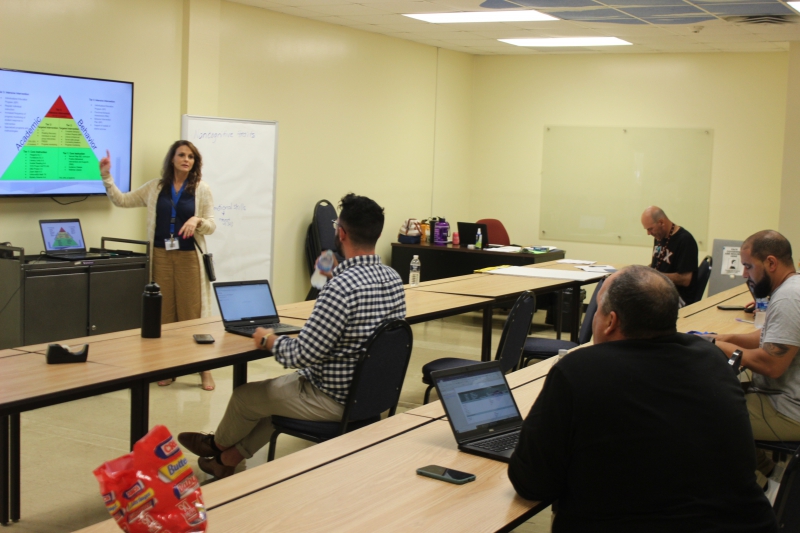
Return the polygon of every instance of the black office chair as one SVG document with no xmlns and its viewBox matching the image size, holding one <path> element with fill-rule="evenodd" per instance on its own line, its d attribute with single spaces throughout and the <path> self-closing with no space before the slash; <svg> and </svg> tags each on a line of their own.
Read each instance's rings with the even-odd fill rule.
<svg viewBox="0 0 800 533">
<path fill-rule="evenodd" d="M 501 362 L 501 370 L 506 373 L 517 367 L 521 355 L 524 342 L 529 330 L 535 307 L 535 295 L 529 291 L 525 291 L 517 300 L 509 313 L 503 328 L 495 359 Z M 431 390 L 435 387 L 431 378 L 431 372 L 476 364 L 476 360 L 457 358 L 442 358 L 430 362 L 422 367 L 422 382 L 428 386 L 424 396 L 424 403 L 428 403 Z"/>
<path fill-rule="evenodd" d="M 316 260 L 324 250 L 335 250 L 335 240 L 336 232 L 333 226 L 333 222 L 337 220 L 338 216 L 336 209 L 332 203 L 326 200 L 320 200 L 315 206 L 312 221 L 307 230 L 305 242 L 305 250 L 307 265 L 309 272 L 309 277 L 313 274 L 315 267 Z M 319 290 L 312 287 L 307 295 L 306 300 L 313 300 L 317 298 Z M 340 263 L 344 258 L 336 254 L 337 259 Z"/>
<path fill-rule="evenodd" d="M 367 341 L 357 363 L 343 413 L 341 422 L 309 421 L 280 416 L 272 416 L 274 431 L 271 437 L 268 462 L 274 459 L 278 435 L 284 433 L 317 443 L 326 441 L 346 433 L 379 421 L 383 412 L 389 411 L 389 416 L 394 416 L 412 350 L 413 338 L 411 329 L 406 321 L 397 319 L 383 322 L 373 333 Z"/>
<path fill-rule="evenodd" d="M 592 321 L 597 308 L 597 296 L 604 281 L 602 278 L 598 283 L 590 300 L 578 337 L 578 343 L 565 340 L 536 337 L 530 337 L 526 340 L 522 357 L 522 367 L 527 366 L 532 359 L 546 359 L 554 356 L 558 354 L 559 350 L 564 349 L 568 350 L 590 341 L 592 336 Z"/>
<path fill-rule="evenodd" d="M 686 305 L 700 301 L 702 298 L 710 277 L 712 266 L 712 256 L 706 256 L 698 267 L 696 282 L 696 288 L 693 301 L 687 303 Z"/>
<path fill-rule="evenodd" d="M 798 479 L 798 471 L 800 471 L 800 448 L 793 454 L 783 474 L 778 492 L 773 507 L 777 519 L 778 527 L 778 531 L 800 531 L 800 479 Z"/>
</svg>

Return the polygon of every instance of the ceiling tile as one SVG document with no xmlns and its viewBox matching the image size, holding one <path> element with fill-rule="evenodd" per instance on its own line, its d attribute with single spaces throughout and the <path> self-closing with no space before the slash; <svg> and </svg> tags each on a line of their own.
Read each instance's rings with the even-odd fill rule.
<svg viewBox="0 0 800 533">
<path fill-rule="evenodd" d="M 330 5 L 316 5 L 310 8 L 317 12 L 333 16 L 348 17 L 352 15 L 379 15 L 393 13 L 390 11 L 379 8 L 380 4 L 363 5 L 350 3 L 352 4 Z"/>
<path fill-rule="evenodd" d="M 699 14 L 704 12 L 698 8 L 684 4 L 681 6 L 664 6 L 642 7 L 637 7 L 621 8 L 621 10 L 630 15 L 641 18 L 647 18 L 657 16 L 669 16 L 689 14 Z"/>
<path fill-rule="evenodd" d="M 455 10 L 451 8 L 442 8 L 444 7 L 427 1 L 407 0 L 389 0 L 387 1 L 381 0 L 365 4 L 367 5 L 381 9 L 387 12 L 403 14 L 435 13 L 442 12 L 450 12 Z"/>
</svg>

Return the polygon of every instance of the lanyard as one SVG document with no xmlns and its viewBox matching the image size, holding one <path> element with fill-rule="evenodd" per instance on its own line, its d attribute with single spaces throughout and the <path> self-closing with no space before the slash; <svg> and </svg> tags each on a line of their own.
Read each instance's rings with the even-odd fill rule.
<svg viewBox="0 0 800 533">
<path fill-rule="evenodd" d="M 171 236 L 174 236 L 175 230 L 175 225 L 177 213 L 176 212 L 176 204 L 178 203 L 187 183 L 187 180 L 185 180 L 182 185 L 179 191 L 176 193 L 173 185 L 170 185 L 170 189 L 171 195 L 172 206 L 170 222 L 170 227 L 169 231 Z"/>
</svg>

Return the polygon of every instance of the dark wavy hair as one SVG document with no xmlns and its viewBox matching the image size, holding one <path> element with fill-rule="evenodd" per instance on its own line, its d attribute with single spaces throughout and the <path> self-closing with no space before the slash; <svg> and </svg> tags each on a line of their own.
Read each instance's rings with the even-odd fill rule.
<svg viewBox="0 0 800 533">
<path fill-rule="evenodd" d="M 188 147 L 194 155 L 194 164 L 188 175 L 185 192 L 193 196 L 201 179 L 202 173 L 202 157 L 197 148 L 190 142 L 186 140 L 178 140 L 172 144 L 164 160 L 161 173 L 161 184 L 162 188 L 171 187 L 174 181 L 174 169 L 173 160 L 178 149 L 182 146 Z"/>
<path fill-rule="evenodd" d="M 384 209 L 370 198 L 349 193 L 340 200 L 340 208 L 339 219 L 348 233 L 353 243 L 359 246 L 374 247 L 383 230 L 384 222 Z"/>
</svg>

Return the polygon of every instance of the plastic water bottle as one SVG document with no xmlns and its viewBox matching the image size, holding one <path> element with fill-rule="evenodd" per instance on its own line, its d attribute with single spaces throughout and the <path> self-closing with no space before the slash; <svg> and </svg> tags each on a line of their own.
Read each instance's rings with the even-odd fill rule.
<svg viewBox="0 0 800 533">
<path fill-rule="evenodd" d="M 317 289 L 322 289 L 329 278 L 323 274 L 325 273 L 329 273 L 333 267 L 334 259 L 333 252 L 330 250 L 326 250 L 320 257 L 317 262 L 315 270 L 311 278 L 311 285 Z"/>
<path fill-rule="evenodd" d="M 421 270 L 421 263 L 419 259 L 418 255 L 414 255 L 410 264 L 409 282 L 410 286 L 414 287 L 418 286 L 420 282 Z"/>
<path fill-rule="evenodd" d="M 762 329 L 764 325 L 765 321 L 766 312 L 768 304 L 768 298 L 756 298 L 756 304 L 754 316 L 754 324 L 757 329 Z"/>
<path fill-rule="evenodd" d="M 142 303 L 142 313 L 141 336 L 144 338 L 161 338 L 161 324 L 162 296 L 159 285 L 155 282 L 151 282 L 145 286 Z"/>
<path fill-rule="evenodd" d="M 479 227 L 477 230 L 475 246 L 476 249 L 482 249 L 482 239 L 481 230 Z"/>
</svg>

